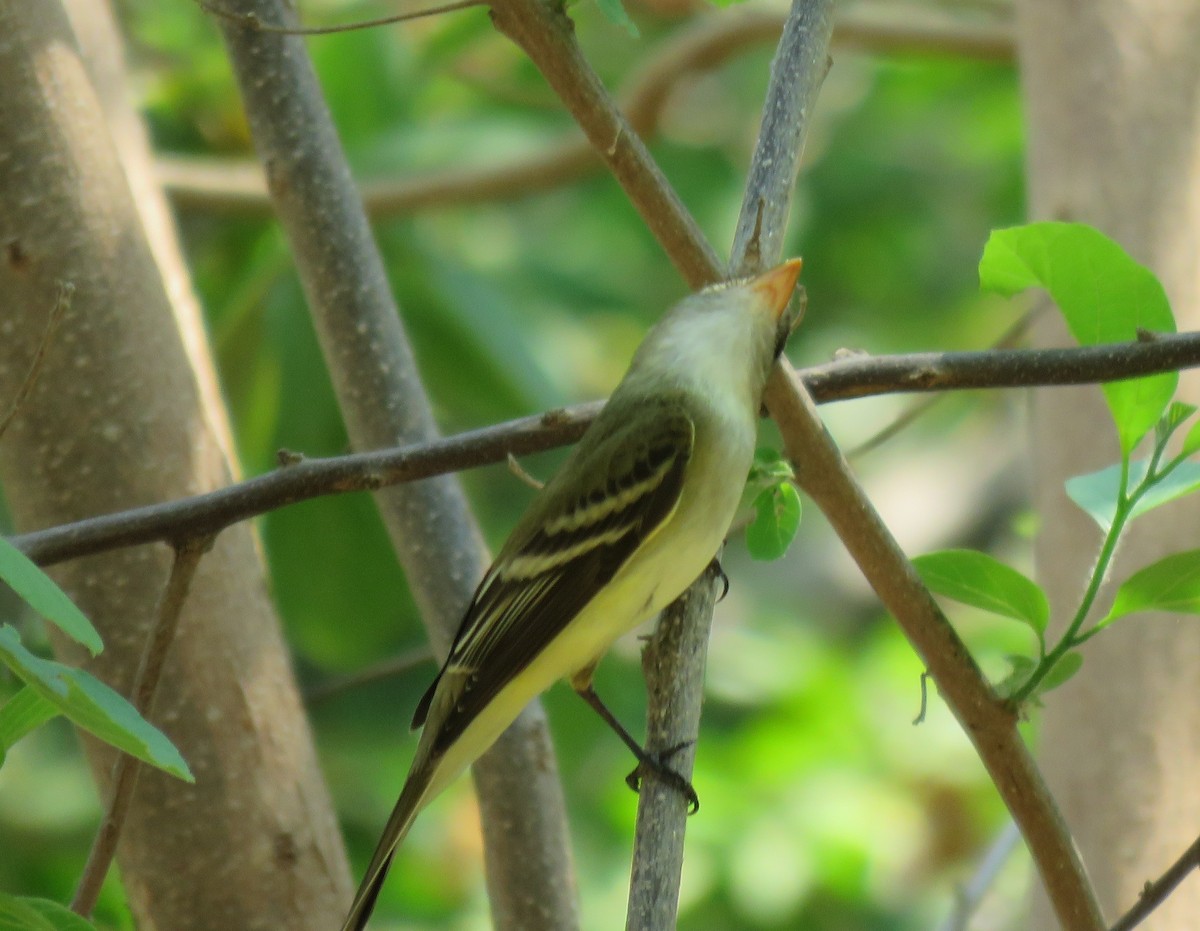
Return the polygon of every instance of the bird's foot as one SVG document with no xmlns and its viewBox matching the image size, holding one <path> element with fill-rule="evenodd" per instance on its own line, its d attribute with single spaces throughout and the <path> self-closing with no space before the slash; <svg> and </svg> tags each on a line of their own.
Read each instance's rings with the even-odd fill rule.
<svg viewBox="0 0 1200 931">
<path fill-rule="evenodd" d="M 694 814 L 699 810 L 700 804 L 697 793 L 689 780 L 667 764 L 671 757 L 694 743 L 693 741 L 684 741 L 660 753 L 655 753 L 642 749 L 634 752 L 639 761 L 637 767 L 626 776 L 626 783 L 635 792 L 639 792 L 643 778 L 648 775 L 677 790 L 688 803 L 688 815 Z"/>
<path fill-rule="evenodd" d="M 730 585 L 729 579 L 722 566 L 718 557 L 714 556 L 709 565 L 708 569 L 714 572 L 723 586 L 721 594 L 717 598 L 718 603 L 724 600 L 729 591 Z"/>
</svg>

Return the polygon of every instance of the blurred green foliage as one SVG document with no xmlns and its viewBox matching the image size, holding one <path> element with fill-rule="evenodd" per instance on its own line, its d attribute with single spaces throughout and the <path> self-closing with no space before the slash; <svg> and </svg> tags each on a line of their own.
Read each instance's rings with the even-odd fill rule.
<svg viewBox="0 0 1200 931">
<path fill-rule="evenodd" d="M 733 588 L 717 615 L 695 783 L 704 803 L 688 832 L 681 929 L 913 929 L 934 927 L 1005 816 L 967 742 L 934 693 L 924 725 L 915 728 L 921 665 L 854 573 L 812 507 L 786 559 L 757 565 L 735 540 L 724 558 Z M 978 293 L 975 267 L 988 230 L 1022 218 L 1022 141 L 1016 73 L 1002 64 L 838 52 L 820 99 L 795 200 L 787 253 L 804 255 L 809 311 L 788 352 L 798 365 L 824 361 L 841 346 L 879 351 L 985 347 L 1014 321 L 1017 309 Z M 642 332 L 685 288 L 615 183 L 598 171 L 554 191 L 468 206 L 434 207 L 378 221 L 377 235 L 442 426 L 450 432 L 604 394 L 617 380 Z M 448 166 L 494 166 L 534 155 L 570 136 L 573 127 L 533 67 L 474 9 L 424 22 L 307 40 L 351 161 L 362 177 L 403 179 Z M 323 456 L 348 446 L 284 238 L 273 221 L 193 206 L 178 215 L 247 475 L 271 469 L 277 448 Z M 351 495 L 294 506 L 260 521 L 279 608 L 302 680 L 311 687 L 423 642 L 419 619 L 370 498 Z M 252 148 L 216 30 L 190 2 L 121 1 L 134 77 L 156 145 L 166 152 L 249 159 Z M 720 252 L 731 238 L 772 50 L 746 47 L 717 70 L 681 79 L 650 148 Z M 0 776 L 0 833 L 25 855 L 0 858 L 0 888 L 66 899 L 83 863 L 97 808 L 73 743 L 55 727 L 17 746 Z M 1016 429 L 1004 404 L 980 397 L 943 402 L 898 441 L 858 464 L 905 544 L 1014 546 L 1009 499 L 963 505 L 964 518 L 950 519 L 942 495 L 914 509 L 888 508 L 887 479 L 952 468 L 969 477 L 990 467 L 997 438 Z M 632 763 L 624 749 L 566 688 L 546 695 L 566 788 L 586 928 L 622 926 L 635 801 L 621 779 Z M 428 664 L 403 677 L 344 692 L 313 707 L 314 729 L 356 868 L 363 866 L 401 783 L 414 745 L 407 721 L 433 670 Z M 488 926 L 470 781 L 464 779 L 420 818 L 379 901 L 380 927 L 475 929 Z M 587 3 L 571 7 L 587 54 L 613 89 L 695 18 L 729 13 L 660 14 L 630 5 L 642 35 L 636 42 Z M 490 543 L 498 545 L 532 493 L 500 465 L 462 475 Z M 633 637 L 601 666 L 597 688 L 636 733 L 645 704 Z M 1000 673 L 1017 626 L 969 615 L 955 617 L 988 671 Z M 831 407 L 832 428 L 850 444 L 888 421 L 907 402 L 887 399 Z M 392 7 L 325 2 L 302 4 L 310 22 L 344 21 L 392 12 Z M 104 927 L 128 926 L 114 881 L 97 915 Z M 522 464 L 545 477 L 561 454 L 545 454 Z M 998 893 L 1019 909 L 1020 869 Z"/>
</svg>

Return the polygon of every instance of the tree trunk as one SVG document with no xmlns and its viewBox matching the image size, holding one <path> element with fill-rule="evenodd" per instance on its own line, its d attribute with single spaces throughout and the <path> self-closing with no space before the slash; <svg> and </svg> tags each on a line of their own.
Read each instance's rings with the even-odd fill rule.
<svg viewBox="0 0 1200 931">
<path fill-rule="evenodd" d="M 1023 0 L 1019 6 L 1019 46 L 1029 125 L 1029 197 L 1034 218 L 1087 221 L 1116 239 L 1162 279 L 1181 329 L 1200 326 L 1200 7 L 1192 0 Z M 1167 615 L 1138 615 L 1087 644 L 1083 670 L 1072 683 L 1047 697 L 1041 752 L 1047 777 L 1073 831 L 1110 920 L 1134 904 L 1144 882 L 1159 875 L 1194 839 L 1200 827 L 1200 797 L 1195 788 L 1200 765 L 1200 642 L 1193 619 Z M 1065 478 L 1117 462 L 1117 445 L 1099 388 L 1039 390 L 1033 404 L 1035 495 L 1043 526 L 1037 544 L 1038 568 L 1060 626 L 1073 611 L 1096 555 L 1099 532 L 1062 491 Z M 1200 502 L 1193 498 L 1141 519 L 1122 549 L 1113 578 L 1118 581 L 1164 554 L 1200 545 Z M 1193 929 L 1200 910 L 1200 882 L 1185 883 L 1150 922 L 1156 931 Z M 1066 330 L 1051 312 L 1038 327 L 1038 343 L 1063 345 Z M 1034 928 L 1055 927 L 1044 899 L 1038 896 Z M 1184 375 L 1179 397 L 1200 403 L 1196 377 Z"/>
<path fill-rule="evenodd" d="M 49 347 L 40 380 L 0 444 L 0 476 L 18 529 L 27 530 L 210 489 L 228 483 L 231 467 L 221 444 L 222 412 L 205 405 L 213 379 L 202 347 L 184 341 L 202 330 L 181 306 L 173 307 L 153 258 L 126 177 L 60 3 L 0 0 L 0 154 L 0 404 L 16 397 L 62 280 L 75 285 L 74 301 Z M 146 769 L 117 853 L 130 904 L 141 930 L 335 928 L 350 887 L 347 864 L 266 587 L 261 556 L 249 526 L 226 530 L 200 565 L 152 716 L 178 745 L 197 776 L 195 787 Z M 89 669 L 127 694 L 171 560 L 168 547 L 148 546 L 75 561 L 55 574 L 100 630 L 107 648 Z M 85 749 L 104 799 L 115 753 L 88 739 Z M 83 662 L 77 651 L 63 647 L 64 659 Z"/>
</svg>

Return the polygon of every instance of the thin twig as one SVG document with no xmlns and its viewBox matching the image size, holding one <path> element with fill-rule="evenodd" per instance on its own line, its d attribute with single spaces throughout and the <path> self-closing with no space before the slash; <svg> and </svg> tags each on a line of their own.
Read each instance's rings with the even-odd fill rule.
<svg viewBox="0 0 1200 931">
<path fill-rule="evenodd" d="M 521 464 L 517 457 L 510 451 L 507 455 L 506 460 L 509 471 L 524 484 L 536 491 L 540 491 L 545 486 L 545 482 L 537 478 L 526 470 Z"/>
<path fill-rule="evenodd" d="M 602 164 L 590 145 L 575 132 L 537 153 L 505 165 L 455 167 L 412 176 L 365 179 L 360 184 L 362 200 L 369 215 L 378 219 L 429 209 L 506 200 L 552 190 L 598 171 Z M 631 126 L 644 138 L 656 135 L 664 109 L 678 83 L 697 72 L 711 70 L 748 48 L 777 40 L 787 17 L 777 12 L 758 9 L 738 9 L 703 17 L 668 37 L 628 79 L 619 99 Z M 179 207 L 259 213 L 272 210 L 264 174 L 259 163 L 238 159 L 165 154 L 157 157 L 156 175 Z M 944 25 L 916 21 L 885 28 L 874 18 L 850 15 L 837 25 L 833 41 L 856 49 L 895 54 L 923 54 L 933 51 L 952 51 L 955 40 Z M 972 44 L 1012 51 L 1011 28 L 995 26 L 967 28 L 960 52 L 973 55 Z"/>
<path fill-rule="evenodd" d="M 130 701 L 144 718 L 149 718 L 167 655 L 176 633 L 181 612 L 200 560 L 213 542 L 212 536 L 189 539 L 177 546 L 170 574 L 156 612 L 157 618 L 152 629 L 135 678 Z M 141 762 L 129 754 L 120 753 L 115 760 L 110 801 L 95 838 L 71 905 L 71 910 L 86 918 L 93 909 L 115 853 L 120 833 L 128 815 L 136 790 Z"/>
<path fill-rule="evenodd" d="M 987 892 L 991 889 L 1005 864 L 1021 841 L 1021 835 L 1015 823 L 1009 820 L 986 852 L 976 872 L 966 884 L 958 889 L 953 913 L 939 927 L 938 931 L 967 931 L 971 916 L 978 908 Z"/>
<path fill-rule="evenodd" d="M 127 510 L 16 536 L 10 541 L 41 566 L 122 547 L 177 538 L 182 534 L 213 534 L 232 524 L 295 503 L 327 495 L 374 490 L 437 475 L 504 461 L 509 454 L 525 455 L 563 446 L 578 439 L 603 405 L 597 402 L 554 410 L 430 442 L 336 457 L 307 459 L 207 494 Z M 1067 349 L 1017 350 L 854 357 L 800 370 L 796 373 L 818 404 L 898 392 L 1009 388 L 1083 384 L 1200 366 L 1200 332 L 1160 335 L 1156 340 Z"/>
<path fill-rule="evenodd" d="M 57 298 L 49 316 L 46 327 L 36 349 L 28 371 L 10 405 L 9 409 L 0 420 L 0 437 L 2 437 L 32 391 L 36 384 L 42 368 L 46 354 L 56 331 L 70 305 L 74 290 L 74 284 L 68 281 L 61 281 Z"/>
<path fill-rule="evenodd" d="M 846 453 L 848 459 L 852 461 L 871 452 L 884 444 L 922 417 L 940 401 L 944 395 L 914 401 L 908 406 L 888 424 Z M 997 350 L 1014 348 L 1024 336 L 1037 316 L 1046 311 L 1048 304 L 1041 302 L 1023 314 L 993 343 L 991 348 Z"/>
<path fill-rule="evenodd" d="M 352 674 L 337 678 L 304 691 L 305 704 L 310 708 L 320 705 L 339 695 L 366 685 L 406 674 L 416 668 L 435 659 L 432 649 L 427 643 L 365 667 Z"/>
<path fill-rule="evenodd" d="M 1173 890 L 1194 870 L 1200 870 L 1200 838 L 1198 838 L 1160 878 L 1151 883 L 1147 883 L 1140 895 L 1138 902 L 1113 925 L 1110 931 L 1130 931 L 1143 921 L 1166 900 Z"/>
<path fill-rule="evenodd" d="M 374 19 L 324 27 L 294 27 L 265 23 L 255 14 L 229 10 L 207 0 L 193 0 L 200 8 L 211 15 L 237 23 L 248 29 L 264 33 L 301 36 L 314 36 L 335 34 L 385 26 L 429 17 L 473 7 L 485 5 L 485 0 L 463 0 L 425 9 L 386 16 Z"/>
</svg>

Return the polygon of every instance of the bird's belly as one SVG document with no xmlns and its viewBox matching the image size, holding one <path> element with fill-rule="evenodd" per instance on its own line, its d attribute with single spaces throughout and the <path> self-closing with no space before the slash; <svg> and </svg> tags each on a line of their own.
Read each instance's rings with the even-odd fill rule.
<svg viewBox="0 0 1200 931">
<path fill-rule="evenodd" d="M 709 480 L 689 489 L 665 527 L 645 544 L 631 564 L 624 567 L 540 653 L 487 704 L 448 750 L 427 798 L 432 798 L 479 755 L 479 748 L 490 746 L 532 700 L 557 680 L 569 677 L 600 659 L 616 639 L 637 627 L 675 600 L 703 571 L 716 554 L 736 510 L 753 450 L 753 434 L 739 439 L 732 430 L 716 454 L 720 462 L 697 463 Z"/>
</svg>

